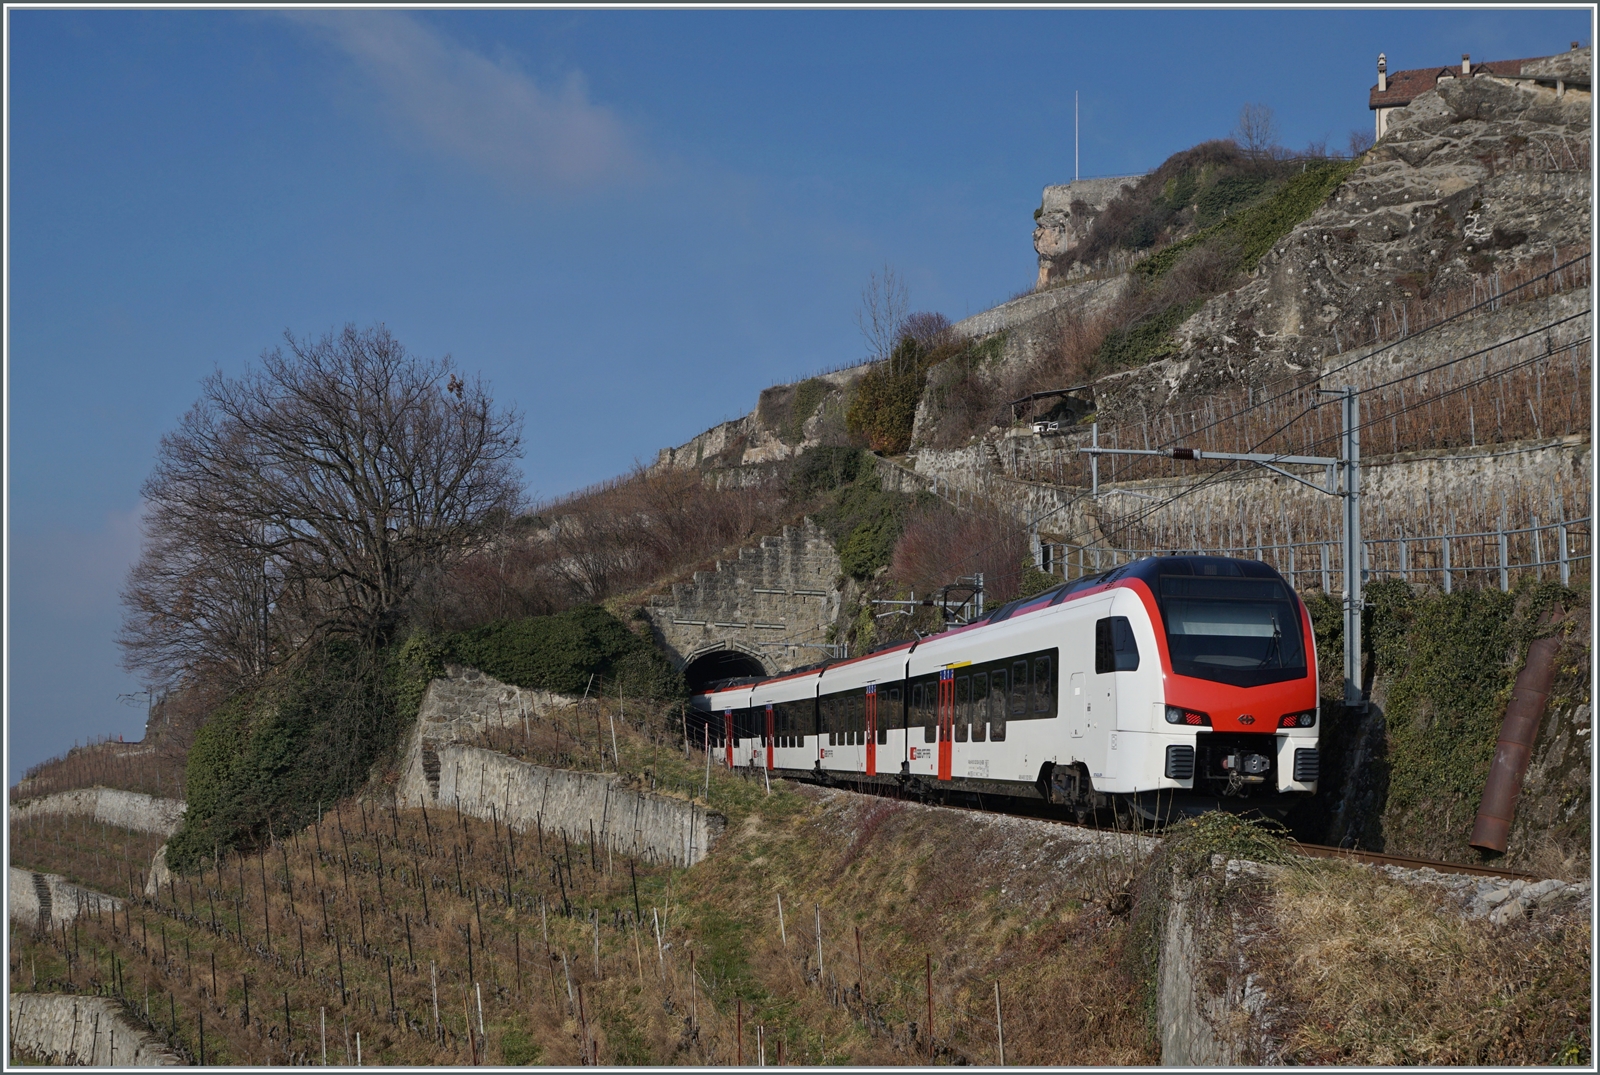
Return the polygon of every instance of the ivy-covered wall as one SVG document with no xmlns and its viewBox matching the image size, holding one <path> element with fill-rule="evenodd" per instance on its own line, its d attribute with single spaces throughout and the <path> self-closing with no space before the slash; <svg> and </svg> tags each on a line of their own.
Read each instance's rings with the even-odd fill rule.
<svg viewBox="0 0 1600 1075">
<path fill-rule="evenodd" d="M 1563 637 L 1557 676 L 1523 795 L 1505 862 L 1564 872 L 1588 862 L 1588 749 L 1590 638 L 1587 595 L 1546 582 L 1512 590 L 1419 591 L 1393 580 L 1370 586 L 1364 623 L 1365 673 L 1371 704 L 1365 714 L 1340 704 L 1342 619 L 1337 600 L 1318 594 L 1308 596 L 1322 663 L 1324 780 L 1316 803 L 1298 813 L 1296 826 L 1307 839 L 1465 863 L 1483 857 L 1467 844 L 1512 688 L 1532 640 L 1547 630 Z M 1547 611 L 1557 615 L 1554 626 L 1543 623 Z"/>
</svg>

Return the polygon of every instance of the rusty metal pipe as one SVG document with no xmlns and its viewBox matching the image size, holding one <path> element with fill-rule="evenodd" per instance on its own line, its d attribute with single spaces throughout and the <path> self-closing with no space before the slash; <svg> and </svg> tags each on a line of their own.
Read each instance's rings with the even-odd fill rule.
<svg viewBox="0 0 1600 1075">
<path fill-rule="evenodd" d="M 1468 845 L 1482 850 L 1502 853 L 1506 850 L 1512 820 L 1553 682 L 1555 660 L 1560 643 L 1559 637 L 1543 637 L 1531 642 L 1525 664 L 1517 676 L 1496 746 L 1495 754 Z"/>
</svg>

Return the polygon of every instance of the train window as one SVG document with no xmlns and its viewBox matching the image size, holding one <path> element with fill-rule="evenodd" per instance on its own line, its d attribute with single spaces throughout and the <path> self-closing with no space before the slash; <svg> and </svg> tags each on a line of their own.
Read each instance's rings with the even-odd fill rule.
<svg viewBox="0 0 1600 1075">
<path fill-rule="evenodd" d="M 955 692 L 954 737 L 956 742 L 966 742 L 968 738 L 968 729 L 972 719 L 970 695 L 970 677 L 960 677 L 956 679 Z"/>
<path fill-rule="evenodd" d="M 1033 712 L 1041 714 L 1052 714 L 1054 707 L 1054 686 L 1053 663 L 1051 657 L 1035 657 L 1033 664 Z"/>
<path fill-rule="evenodd" d="M 1007 689 L 1007 672 L 1003 669 L 995 669 L 990 675 L 989 710 L 990 739 L 995 742 L 1004 741 L 1006 737 L 1006 711 L 1008 694 Z"/>
<path fill-rule="evenodd" d="M 879 696 L 879 706 L 877 719 L 879 744 L 887 744 L 887 732 L 891 726 L 899 726 L 902 717 L 901 704 L 901 692 L 899 688 L 891 688 L 887 693 L 887 704 L 881 692 Z"/>
<path fill-rule="evenodd" d="M 1096 674 L 1104 674 L 1115 671 L 1134 671 L 1139 667 L 1139 653 L 1128 617 L 1117 616 L 1098 619 L 1096 626 Z"/>
<path fill-rule="evenodd" d="M 1014 716 L 1025 716 L 1028 711 L 1028 663 L 1025 659 L 1012 663 L 1012 685 L 1010 705 L 1010 713 Z"/>
<path fill-rule="evenodd" d="M 930 680 L 913 685 L 913 722 L 923 728 L 923 742 L 936 742 L 936 721 L 934 715 L 937 685 Z"/>
<path fill-rule="evenodd" d="M 987 707 L 987 690 L 988 678 L 986 674 L 980 673 L 972 676 L 971 713 L 972 732 L 971 737 L 973 742 L 982 742 L 986 741 Z"/>
</svg>

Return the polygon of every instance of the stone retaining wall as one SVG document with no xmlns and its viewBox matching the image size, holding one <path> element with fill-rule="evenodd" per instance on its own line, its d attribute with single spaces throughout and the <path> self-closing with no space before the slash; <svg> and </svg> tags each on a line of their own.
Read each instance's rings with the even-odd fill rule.
<svg viewBox="0 0 1600 1075">
<path fill-rule="evenodd" d="M 550 768 L 519 761 L 497 752 L 461 744 L 439 745 L 440 777 L 436 805 L 459 806 L 463 813 L 484 820 L 496 819 L 520 830 L 544 829 L 549 834 L 564 834 L 568 840 L 586 844 L 593 840 L 615 852 L 652 861 L 691 866 L 703 859 L 724 828 L 724 818 L 695 803 L 625 787 L 615 775 Z"/>
<path fill-rule="evenodd" d="M 1216 528 L 1245 519 L 1264 523 L 1268 541 L 1280 540 L 1280 520 L 1308 521 L 1322 515 L 1325 525 L 1292 533 L 1294 541 L 1337 540 L 1337 501 L 1288 478 L 1257 468 L 1228 474 L 1153 510 L 1150 506 L 1168 501 L 1197 483 L 1192 477 L 1166 477 L 1124 482 L 1102 481 L 1099 504 L 1088 498 L 1086 488 L 1018 479 L 997 471 L 981 446 L 954 450 L 922 450 L 911 463 L 915 470 L 881 465 L 886 487 L 912 491 L 938 486 L 944 496 L 987 500 L 1023 520 L 1036 519 L 1041 530 L 1076 543 L 1097 538 L 1102 518 L 1110 526 L 1119 514 L 1140 516 L 1146 526 L 1196 526 L 1202 543 L 1217 540 Z M 1556 518 L 1554 504 L 1559 494 L 1570 519 L 1586 508 L 1580 491 L 1586 490 L 1593 463 L 1591 443 L 1586 435 L 1457 449 L 1418 451 L 1363 459 L 1363 516 L 1368 540 L 1390 537 L 1386 521 L 1419 534 L 1436 533 L 1429 506 L 1461 507 L 1462 513 L 1505 499 L 1515 506 L 1520 496 L 1548 502 L 1540 517 L 1547 523 Z M 1003 437 L 1001 454 L 1009 471 L 1049 470 L 1056 453 L 1070 454 L 1069 446 L 1056 447 L 1057 438 Z M 1126 535 L 1119 533 L 1114 545 L 1126 544 Z M 1457 530 L 1473 529 L 1465 517 Z M 1513 514 L 1511 526 L 1527 525 Z"/>
<path fill-rule="evenodd" d="M 41 1060 L 52 1065 L 102 1067 L 178 1066 L 184 1063 L 154 1035 L 130 1021 L 117 1002 L 109 998 L 40 993 L 11 993 L 9 1000 L 9 1061 L 12 1066 L 25 1059 Z"/>
<path fill-rule="evenodd" d="M 110 788 L 96 787 L 53 794 L 11 805 L 10 816 L 14 822 L 45 815 L 89 816 L 98 822 L 169 837 L 177 828 L 187 805 L 183 801 L 154 797 L 146 794 Z"/>
<path fill-rule="evenodd" d="M 8 902 L 10 918 L 29 928 L 40 928 L 46 925 L 56 928 L 69 923 L 80 913 L 102 913 L 122 909 L 122 900 L 71 884 L 59 875 L 36 873 L 16 867 L 9 867 Z"/>
<path fill-rule="evenodd" d="M 422 703 L 395 794 L 402 806 L 459 804 L 462 812 L 484 820 L 497 819 L 519 829 L 543 828 L 587 844 L 592 823 L 595 838 L 616 852 L 689 866 L 703 858 L 722 830 L 724 818 L 694 803 L 626 787 L 615 774 L 566 770 L 530 764 L 471 744 L 486 729 L 518 724 L 524 712 L 543 720 L 554 711 L 573 706 L 578 700 L 546 692 L 517 688 L 473 669 L 449 666 L 446 677 L 432 680 Z"/>
</svg>

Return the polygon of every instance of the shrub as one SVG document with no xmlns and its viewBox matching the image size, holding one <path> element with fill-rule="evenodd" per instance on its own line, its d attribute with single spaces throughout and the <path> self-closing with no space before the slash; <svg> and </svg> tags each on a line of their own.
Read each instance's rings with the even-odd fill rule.
<svg viewBox="0 0 1600 1075">
<path fill-rule="evenodd" d="M 758 535 L 769 534 L 794 519 L 797 509 L 785 486 L 773 479 L 751 484 L 717 482 L 715 475 L 688 469 L 654 471 L 641 468 L 624 477 L 545 508 L 528 529 L 539 533 L 510 532 L 503 542 L 479 555 L 471 589 L 458 588 L 459 572 L 446 579 L 412 613 L 412 622 L 440 633 L 555 612 L 582 604 L 593 604 L 658 584 Z"/>
<path fill-rule="evenodd" d="M 1091 264 L 1117 248 L 1144 250 L 1190 221 L 1190 206 L 1198 191 L 1203 198 L 1213 183 L 1252 168 L 1232 141 L 1220 140 L 1203 143 L 1171 156 L 1161 166 L 1115 198 L 1096 218 L 1088 237 L 1068 255 L 1075 261 Z"/>
<path fill-rule="evenodd" d="M 568 694 L 582 694 L 594 675 L 624 680 L 630 694 L 660 698 L 678 698 L 684 694 L 683 682 L 654 647 L 605 610 L 591 604 L 553 615 L 497 622 L 449 637 L 443 646 L 450 659 L 516 686 Z"/>
<path fill-rule="evenodd" d="M 849 447 L 820 446 L 809 450 L 797 457 L 791 465 L 786 483 L 792 496 L 803 499 L 821 492 L 831 491 L 855 481 L 869 464 L 860 449 Z"/>
<path fill-rule="evenodd" d="M 856 449 L 852 455 L 841 449 L 820 457 L 806 469 L 797 469 L 790 479 L 810 489 L 832 488 L 832 495 L 812 513 L 840 554 L 842 570 L 850 577 L 867 580 L 889 563 L 904 525 L 907 511 L 912 505 L 934 499 L 928 494 L 909 495 L 884 490 L 875 470 L 870 467 L 870 457 Z"/>
<path fill-rule="evenodd" d="M 1013 419 L 1003 400 L 1012 398 L 1011 372 L 998 364 L 1005 350 L 1006 337 L 1003 332 L 982 340 L 968 343 L 951 357 L 930 368 L 927 381 L 926 402 L 934 419 L 929 440 L 930 446 L 946 448 L 963 446 L 974 435 L 994 424 L 1007 424 Z M 1071 307 L 1056 311 L 1056 320 L 1078 318 Z"/>
<path fill-rule="evenodd" d="M 827 528 L 831 522 L 831 536 L 836 535 L 842 570 L 853 578 L 866 579 L 888 564 L 904 524 L 906 496 L 885 492 L 872 481 L 859 481 L 841 493 L 823 525 Z"/>
<path fill-rule="evenodd" d="M 785 444 L 796 445 L 803 441 L 805 422 L 812 417 L 831 391 L 831 386 L 821 378 L 811 378 L 797 384 L 774 386 L 763 391 L 758 399 L 757 416 L 760 424 L 774 431 Z"/>
<path fill-rule="evenodd" d="M 219 849 L 256 846 L 272 832 L 285 832 L 306 824 L 323 804 L 335 801 L 361 786 L 376 765 L 393 754 L 414 718 L 428 679 L 442 671 L 435 651 L 419 643 L 391 647 L 376 653 L 341 638 L 319 643 L 296 664 L 255 689 L 237 693 L 219 707 L 197 733 L 187 761 L 187 806 L 182 825 L 169 842 L 168 857 L 175 869 L 187 871 Z"/>
<path fill-rule="evenodd" d="M 912 337 L 903 337 L 888 360 L 873 364 L 859 381 L 847 413 L 847 427 L 852 434 L 860 437 L 871 450 L 890 455 L 901 454 L 909 448 L 917 404 L 922 393 L 926 370 L 924 349 Z"/>
<path fill-rule="evenodd" d="M 219 707 L 197 733 L 187 761 L 187 808 L 182 825 L 168 845 L 173 868 L 186 871 L 218 849 L 256 846 L 272 832 L 282 833 L 307 823 L 323 805 L 353 792 L 398 748 L 413 722 L 430 680 L 443 675 L 446 660 L 460 662 L 513 685 L 570 693 L 582 693 L 593 674 L 608 677 L 611 690 L 658 700 L 677 700 L 686 695 L 683 679 L 653 645 L 600 607 L 586 606 L 555 615 L 499 622 L 443 638 L 419 633 L 376 654 L 341 639 L 324 642 L 292 668 L 253 690 L 236 693 Z"/>
<path fill-rule="evenodd" d="M 1022 526 L 1013 518 L 998 511 L 978 513 L 958 511 L 932 498 L 909 513 L 902 534 L 894 547 L 891 572 L 895 580 L 924 595 L 961 577 L 983 572 L 987 605 L 993 606 L 1021 595 L 1024 578 L 1023 566 L 1028 554 L 1027 536 Z"/>
</svg>

